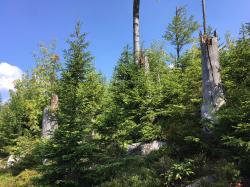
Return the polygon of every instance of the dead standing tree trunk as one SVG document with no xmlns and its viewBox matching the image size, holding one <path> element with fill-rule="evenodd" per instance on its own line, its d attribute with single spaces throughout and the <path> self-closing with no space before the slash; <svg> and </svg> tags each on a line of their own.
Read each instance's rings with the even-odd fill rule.
<svg viewBox="0 0 250 187">
<path fill-rule="evenodd" d="M 202 0 L 203 10 L 203 17 L 204 35 L 200 34 L 201 50 L 202 72 L 203 95 L 203 103 L 201 109 L 201 113 L 202 119 L 207 120 L 208 120 L 213 123 L 217 120 L 216 119 L 214 115 L 215 112 L 219 110 L 221 106 L 225 104 L 225 101 L 222 87 L 221 82 L 219 55 L 218 41 L 216 31 L 214 32 L 214 36 L 208 36 L 206 33 L 206 19 L 205 4 L 205 0 Z M 211 132 L 211 131 L 208 127 L 204 127 L 204 131 L 207 132 Z"/>
<path fill-rule="evenodd" d="M 140 54 L 140 41 L 139 24 L 139 12 L 140 4 L 140 0 L 134 0 L 133 9 L 133 38 L 134 54 L 134 58 L 137 64 L 138 62 L 139 64 Z"/>
<path fill-rule="evenodd" d="M 58 127 L 57 119 L 55 117 L 55 113 L 58 108 L 58 95 L 52 92 L 51 101 L 50 106 L 45 108 L 43 112 L 42 129 L 42 138 L 50 138 Z M 56 69 L 53 69 L 53 74 L 52 72 L 50 79 L 51 85 L 52 87 L 55 83 L 56 79 Z M 53 63 L 57 63 L 57 62 L 59 59 L 60 58 L 56 55 L 52 55 L 51 58 L 51 62 Z M 54 65 L 53 67 L 55 67 Z"/>
<path fill-rule="evenodd" d="M 53 94 L 51 99 L 51 103 L 50 107 L 46 107 L 44 110 L 43 114 L 42 129 L 42 137 L 45 138 L 50 138 L 53 134 L 53 133 L 58 126 L 57 121 L 55 118 L 54 113 L 57 110 L 58 106 L 58 96 L 55 94 Z"/>
<path fill-rule="evenodd" d="M 221 84 L 220 67 L 219 61 L 218 42 L 216 35 L 212 37 L 204 35 L 201 38 L 202 63 L 202 71 L 203 93 L 203 101 L 201 113 L 203 118 L 211 119 L 212 121 L 213 117 L 212 118 L 214 112 L 215 112 L 225 103 L 224 96 Z"/>
<path fill-rule="evenodd" d="M 141 52 L 140 45 L 140 33 L 139 28 L 140 20 L 139 22 L 140 4 L 140 0 L 134 0 L 133 7 L 133 40 L 134 56 L 135 62 L 141 66 L 144 67 L 145 73 L 148 73 L 149 71 L 149 65 L 148 60 L 146 56 L 142 50 Z"/>
</svg>

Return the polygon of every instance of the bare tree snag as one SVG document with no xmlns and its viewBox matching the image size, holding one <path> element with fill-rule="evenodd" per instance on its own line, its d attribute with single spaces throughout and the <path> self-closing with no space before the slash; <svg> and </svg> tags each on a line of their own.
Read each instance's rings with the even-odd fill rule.
<svg viewBox="0 0 250 187">
<path fill-rule="evenodd" d="M 211 120 L 209 121 L 213 122 L 216 120 L 214 116 L 214 113 L 219 110 L 220 107 L 225 104 L 225 101 L 222 87 L 221 82 L 220 68 L 219 57 L 218 40 L 215 31 L 215 35 L 212 37 L 206 35 L 202 35 L 200 36 L 201 42 L 201 52 L 202 68 L 202 72 L 203 94 L 203 103 L 201 109 L 201 115 L 203 119 Z"/>
<path fill-rule="evenodd" d="M 50 138 L 53 134 L 53 133 L 58 126 L 57 121 L 55 118 L 54 113 L 58 107 L 58 96 L 55 94 L 53 94 L 51 100 L 51 106 L 45 108 L 43 113 L 42 130 L 42 137 L 45 138 Z"/>
<path fill-rule="evenodd" d="M 145 54 L 144 56 L 144 60 L 145 62 L 144 66 L 145 74 L 148 74 L 149 72 L 149 63 L 148 58 Z"/>
<path fill-rule="evenodd" d="M 57 120 L 55 117 L 55 113 L 58 108 L 58 95 L 52 92 L 50 106 L 45 108 L 43 113 L 42 128 L 42 137 L 45 138 L 50 138 L 53 134 L 55 130 L 58 126 Z M 50 81 L 52 87 L 55 83 L 56 79 L 56 70 L 57 69 L 53 68 L 53 72 L 50 76 Z M 51 57 L 51 62 L 55 64 L 59 60 L 59 56 L 55 54 L 54 53 Z M 54 65 L 53 67 L 55 67 Z"/>
<path fill-rule="evenodd" d="M 49 107 L 51 107 L 51 111 L 54 112 L 58 107 L 58 95 L 54 94 L 52 94 L 51 102 L 51 106 Z"/>
<path fill-rule="evenodd" d="M 139 65 L 143 68 L 144 68 L 145 75 L 146 74 L 150 73 L 149 72 L 149 65 L 148 58 L 145 53 L 146 52 L 142 51 L 140 52 Z"/>
<path fill-rule="evenodd" d="M 140 4 L 140 0 L 134 0 L 133 9 L 133 37 L 134 53 L 134 57 L 135 61 L 138 65 L 139 62 L 140 56 L 140 43 L 139 26 L 139 12 Z"/>
<path fill-rule="evenodd" d="M 204 34 L 200 33 L 201 52 L 202 70 L 202 74 L 203 96 L 203 103 L 201 109 L 201 116 L 203 120 L 208 121 L 212 123 L 216 122 L 215 112 L 219 110 L 221 106 L 225 104 L 225 100 L 221 82 L 219 55 L 218 40 L 217 35 L 215 30 L 214 32 L 214 36 L 208 36 L 206 30 L 206 17 L 205 0 L 202 0 L 203 23 Z M 211 129 L 205 125 L 203 129 L 205 133 L 212 133 Z"/>
<path fill-rule="evenodd" d="M 133 41 L 134 55 L 134 59 L 136 63 L 137 64 L 138 64 L 142 67 L 144 67 L 145 73 L 146 75 L 149 71 L 149 66 L 148 59 L 144 52 L 141 50 L 140 45 L 140 36 L 139 25 L 140 21 L 139 20 L 140 4 L 140 0 L 134 0 L 133 9 Z"/>
<path fill-rule="evenodd" d="M 205 6 L 206 8 L 206 4 L 205 0 L 202 0 L 202 6 L 203 20 L 203 25 L 204 35 L 208 34 L 206 32 L 207 29 L 206 26 L 206 11 Z"/>
</svg>

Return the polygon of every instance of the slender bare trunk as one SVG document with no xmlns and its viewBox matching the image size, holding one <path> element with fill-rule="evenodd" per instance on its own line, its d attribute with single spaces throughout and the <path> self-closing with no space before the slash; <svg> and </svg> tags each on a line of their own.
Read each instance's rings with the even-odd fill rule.
<svg viewBox="0 0 250 187">
<path fill-rule="evenodd" d="M 140 40 L 139 29 L 139 14 L 140 0 L 134 0 L 133 9 L 133 36 L 134 52 L 134 58 L 137 64 L 138 62 L 139 64 L 140 54 L 140 43 L 139 38 Z"/>
<path fill-rule="evenodd" d="M 179 61 L 180 57 L 180 48 L 178 44 L 176 50 L 177 57 L 177 61 Z"/>
<path fill-rule="evenodd" d="M 176 33 L 175 32 L 176 36 L 175 35 L 176 42 L 176 46 L 177 44 L 176 49 L 176 56 L 177 54 L 176 60 L 178 63 L 180 56 L 180 50 L 179 39 L 179 35 Z M 178 7 L 176 7 L 176 19 L 178 17 L 178 13 L 179 11 Z"/>
<path fill-rule="evenodd" d="M 206 32 L 207 29 L 206 26 L 206 11 L 205 6 L 206 8 L 206 4 L 205 0 L 202 0 L 202 5 L 203 19 L 203 25 L 204 35 L 208 34 Z"/>
</svg>

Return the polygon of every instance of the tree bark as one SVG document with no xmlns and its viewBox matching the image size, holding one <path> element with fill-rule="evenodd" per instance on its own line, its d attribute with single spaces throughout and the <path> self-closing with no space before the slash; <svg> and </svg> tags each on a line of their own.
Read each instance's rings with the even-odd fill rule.
<svg viewBox="0 0 250 187">
<path fill-rule="evenodd" d="M 50 138 L 53 134 L 54 132 L 58 127 L 57 119 L 55 119 L 54 112 L 57 110 L 58 106 L 58 96 L 55 94 L 53 94 L 51 99 L 51 103 L 50 107 L 46 107 L 44 110 L 43 114 L 42 127 L 42 138 Z"/>
<path fill-rule="evenodd" d="M 180 58 L 180 47 L 177 45 L 176 51 L 177 55 L 177 62 Z"/>
<path fill-rule="evenodd" d="M 205 10 L 206 5 L 206 1 L 204 0 L 202 0 L 202 6 L 203 20 L 203 25 L 204 35 L 208 34 L 205 32 L 207 32 L 206 29 L 207 31 L 206 24 L 206 8 Z"/>
<path fill-rule="evenodd" d="M 206 119 L 212 122 L 215 122 L 216 120 L 214 113 L 219 110 L 221 106 L 225 104 L 224 94 L 223 91 L 221 81 L 220 68 L 219 57 L 218 40 L 216 34 L 214 37 L 206 36 L 208 35 L 204 35 L 200 37 L 201 41 L 201 52 L 202 68 L 202 72 L 203 94 L 203 103 L 201 109 L 201 115 L 203 119 Z"/>
<path fill-rule="evenodd" d="M 139 64 L 140 54 L 140 43 L 139 26 L 139 14 L 140 0 L 134 0 L 133 9 L 133 37 L 134 53 L 134 58 L 136 63 Z"/>
</svg>

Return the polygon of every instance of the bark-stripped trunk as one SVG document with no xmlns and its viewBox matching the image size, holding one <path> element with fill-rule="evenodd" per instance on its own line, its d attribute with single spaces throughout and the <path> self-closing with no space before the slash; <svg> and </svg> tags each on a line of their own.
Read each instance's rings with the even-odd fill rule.
<svg viewBox="0 0 250 187">
<path fill-rule="evenodd" d="M 148 58 L 145 53 L 145 51 L 141 50 L 140 52 L 139 65 L 143 68 L 144 68 L 145 75 L 146 74 L 150 73 L 149 72 L 149 65 Z"/>
<path fill-rule="evenodd" d="M 177 61 L 179 61 L 180 57 L 180 48 L 178 44 L 176 50 L 177 57 Z"/>
<path fill-rule="evenodd" d="M 212 122 L 215 122 L 216 120 L 214 113 L 219 110 L 219 109 L 225 102 L 222 86 L 221 81 L 220 68 L 219 57 L 218 40 L 215 32 L 214 38 L 206 35 L 200 36 L 201 42 L 201 48 L 202 68 L 202 72 L 203 94 L 203 103 L 201 109 L 201 115 L 203 119 L 206 119 Z M 210 129 L 205 129 L 208 130 Z"/>
<path fill-rule="evenodd" d="M 140 41 L 139 24 L 139 14 L 140 0 L 134 0 L 133 9 L 133 37 L 134 53 L 134 58 L 136 63 L 139 64 L 140 56 Z"/>
<path fill-rule="evenodd" d="M 42 137 L 45 138 L 50 138 L 53 134 L 55 130 L 58 126 L 57 121 L 57 119 L 55 119 L 54 113 L 58 107 L 58 96 L 55 94 L 53 94 L 51 99 L 51 103 L 50 107 L 46 107 L 44 110 L 43 114 L 42 129 Z"/>
<path fill-rule="evenodd" d="M 175 40 L 176 38 L 176 43 L 177 47 L 176 45 L 176 50 L 177 60 L 176 58 L 177 62 L 178 62 L 180 58 L 180 49 L 179 40 L 179 36 L 176 32 Z M 176 7 L 176 19 L 178 16 L 178 12 L 182 11 L 181 10 L 177 8 L 179 7 Z"/>
<path fill-rule="evenodd" d="M 149 71 L 149 67 L 148 58 L 145 56 L 144 51 L 143 52 L 140 48 L 140 38 L 139 25 L 140 21 L 139 20 L 140 4 L 140 0 L 134 0 L 133 9 L 133 39 L 134 55 L 134 59 L 136 63 L 140 65 L 140 66 L 144 68 L 145 73 L 146 75 Z"/>
<path fill-rule="evenodd" d="M 42 129 L 42 137 L 45 138 L 50 138 L 53 134 L 56 128 L 58 128 L 58 125 L 57 120 L 55 117 L 55 112 L 58 108 L 58 95 L 53 93 L 51 97 L 51 101 L 50 106 L 46 107 L 43 112 Z M 56 70 L 54 65 L 53 68 L 53 72 L 51 76 L 50 77 L 50 81 L 52 87 L 55 83 L 56 79 Z M 58 55 L 55 54 L 51 56 L 51 62 L 56 64 L 59 59 Z"/>
<path fill-rule="evenodd" d="M 216 122 L 216 118 L 214 113 L 219 110 L 221 106 L 225 104 L 225 100 L 221 82 L 219 55 L 218 40 L 217 35 L 215 30 L 214 36 L 208 36 L 206 30 L 206 4 L 205 0 L 202 0 L 203 23 L 204 35 L 200 34 L 201 50 L 202 72 L 203 95 L 203 103 L 201 109 L 201 116 L 203 120 L 207 120 L 212 123 Z M 206 133 L 212 133 L 211 129 L 205 125 L 203 129 Z"/>
</svg>

